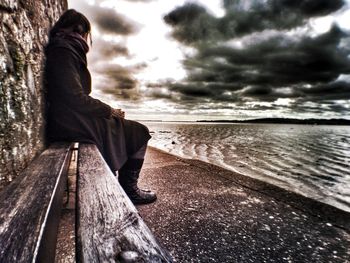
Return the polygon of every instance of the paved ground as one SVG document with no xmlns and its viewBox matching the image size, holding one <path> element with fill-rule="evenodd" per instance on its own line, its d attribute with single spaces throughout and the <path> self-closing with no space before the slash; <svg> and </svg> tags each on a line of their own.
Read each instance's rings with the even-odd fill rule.
<svg viewBox="0 0 350 263">
<path fill-rule="evenodd" d="M 153 232 L 169 250 L 175 258 L 176 262 L 305 262 L 350 262 L 350 214 L 261 182 L 200 161 L 182 159 L 151 148 L 147 154 L 140 185 L 146 185 L 157 191 L 158 199 L 156 203 L 150 205 L 137 207 L 141 215 Z"/>
</svg>

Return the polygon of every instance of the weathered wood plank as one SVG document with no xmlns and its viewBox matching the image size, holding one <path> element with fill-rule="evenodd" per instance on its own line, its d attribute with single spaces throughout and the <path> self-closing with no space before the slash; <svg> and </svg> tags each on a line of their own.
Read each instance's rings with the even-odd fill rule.
<svg viewBox="0 0 350 263">
<path fill-rule="evenodd" d="M 95 145 L 89 144 L 81 144 L 79 149 L 78 166 L 78 198 L 77 207 L 78 211 L 77 222 L 77 250 L 78 262 L 172 262 L 170 254 L 164 249 L 160 245 L 139 215 L 136 209 L 124 192 L 117 179 L 113 174 L 103 159 Z"/>
<path fill-rule="evenodd" d="M 69 144 L 65 143 L 58 143 L 52 145 L 39 156 L 9 185 L 0 194 L 0 262 L 54 262 L 56 238 L 60 212 L 62 203 L 62 197 L 65 185 L 65 176 L 68 168 L 70 157 Z"/>
</svg>

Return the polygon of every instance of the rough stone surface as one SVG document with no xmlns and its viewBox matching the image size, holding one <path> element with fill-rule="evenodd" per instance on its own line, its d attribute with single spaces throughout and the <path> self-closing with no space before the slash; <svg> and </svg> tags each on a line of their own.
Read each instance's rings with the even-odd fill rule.
<svg viewBox="0 0 350 263">
<path fill-rule="evenodd" d="M 350 262 L 350 230 L 349 226 L 350 214 L 336 209 L 329 206 L 259 181 L 235 173 L 213 165 L 198 161 L 179 158 L 149 147 L 141 177 L 141 186 L 157 191 L 158 197 L 157 201 L 153 204 L 137 207 L 145 222 L 175 258 L 175 262 L 225 262 L 229 263 L 240 262 L 323 262 L 346 263 Z"/>
<path fill-rule="evenodd" d="M 42 84 L 43 60 L 43 49 L 46 42 L 49 29 L 67 7 L 67 0 L 0 0 L 0 189 L 8 182 L 12 180 L 33 158 L 36 154 L 42 150 L 44 145 L 43 90 Z"/>
</svg>

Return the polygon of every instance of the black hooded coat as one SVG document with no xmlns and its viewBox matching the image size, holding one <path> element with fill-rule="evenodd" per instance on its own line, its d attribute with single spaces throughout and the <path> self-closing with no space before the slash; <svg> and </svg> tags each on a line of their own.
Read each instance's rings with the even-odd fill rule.
<svg viewBox="0 0 350 263">
<path fill-rule="evenodd" d="M 119 170 L 131 155 L 137 152 L 151 137 L 147 127 L 137 122 L 112 116 L 110 106 L 90 96 L 91 90 L 91 76 L 87 68 L 87 64 L 86 53 L 79 41 L 68 36 L 51 38 L 45 50 L 46 57 L 45 66 L 45 83 L 47 95 L 47 136 L 50 142 L 55 141 L 71 141 L 91 143 L 95 144 L 112 170 L 113 171 Z"/>
</svg>

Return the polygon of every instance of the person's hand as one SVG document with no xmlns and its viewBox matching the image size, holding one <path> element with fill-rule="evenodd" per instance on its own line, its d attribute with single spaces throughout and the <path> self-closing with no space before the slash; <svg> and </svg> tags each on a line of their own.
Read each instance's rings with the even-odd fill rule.
<svg viewBox="0 0 350 263">
<path fill-rule="evenodd" d="M 114 109 L 113 107 L 112 112 L 112 116 L 117 117 L 123 118 L 124 120 L 125 116 L 125 112 L 120 109 Z"/>
</svg>

